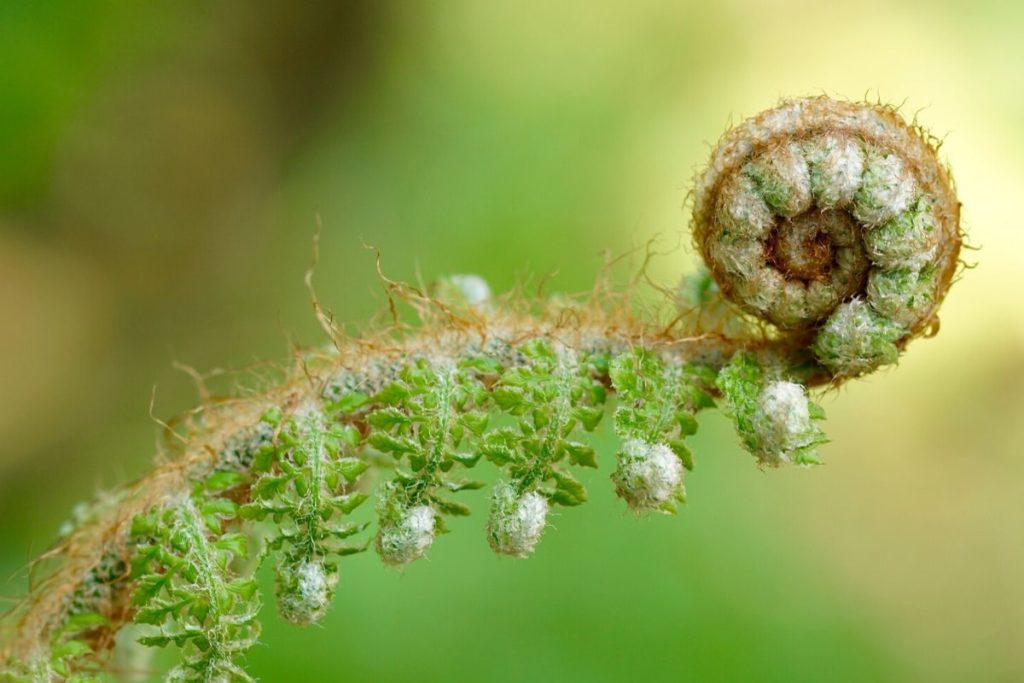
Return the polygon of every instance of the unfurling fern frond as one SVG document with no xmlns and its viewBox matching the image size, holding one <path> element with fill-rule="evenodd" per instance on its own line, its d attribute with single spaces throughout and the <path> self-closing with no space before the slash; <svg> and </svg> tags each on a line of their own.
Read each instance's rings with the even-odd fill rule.
<svg viewBox="0 0 1024 683">
<path fill-rule="evenodd" d="M 587 439 L 615 398 L 613 430 L 621 441 L 609 474 L 619 497 L 636 513 L 674 512 L 685 499 L 684 473 L 695 468 L 690 444 L 701 412 L 721 403 L 734 422 L 742 444 L 764 466 L 820 463 L 822 411 L 812 393 L 896 362 L 911 340 L 937 329 L 937 311 L 957 270 L 960 242 L 959 207 L 949 176 L 929 138 L 888 107 L 818 98 L 787 101 L 726 133 L 693 190 L 693 235 L 708 268 L 688 278 L 657 312 L 631 304 L 629 294 L 601 286 L 590 297 L 528 302 L 494 297 L 479 276 L 453 276 L 440 282 L 433 295 L 388 280 L 389 292 L 415 305 L 423 322 L 415 331 L 394 325 L 306 354 L 275 389 L 196 410 L 181 435 L 187 447 L 142 480 L 84 508 L 51 555 L 59 564 L 8 619 L 9 636 L 0 655 L 7 681 L 104 680 L 103 660 L 121 626 L 139 624 L 142 646 L 177 646 L 182 662 L 168 674 L 168 681 L 246 681 L 244 653 L 258 639 L 261 600 L 253 575 L 265 560 L 275 564 L 277 610 L 287 622 L 306 626 L 321 620 L 342 580 L 342 558 L 373 546 L 384 564 L 406 565 L 440 548 L 449 517 L 470 514 L 458 492 L 484 486 L 467 474 L 484 463 L 500 470 L 481 535 L 496 553 L 522 558 L 537 551 L 552 506 L 577 507 L 588 499 L 577 469 L 599 467 L 599 457 Z M 372 495 L 378 517 L 373 531 L 350 515 Z"/>
</svg>

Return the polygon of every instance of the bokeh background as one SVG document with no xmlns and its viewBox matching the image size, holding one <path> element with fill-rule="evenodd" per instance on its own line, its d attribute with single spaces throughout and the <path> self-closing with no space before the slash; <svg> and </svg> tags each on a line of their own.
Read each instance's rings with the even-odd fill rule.
<svg viewBox="0 0 1024 683">
<path fill-rule="evenodd" d="M 323 344 L 303 283 L 318 213 L 323 218 L 318 293 L 343 321 L 363 322 L 383 303 L 367 243 L 381 249 L 387 274 L 404 280 L 465 271 L 482 273 L 500 291 L 526 276 L 556 273 L 548 289 L 580 290 L 592 283 L 602 248 L 622 252 L 657 235 L 676 242 L 688 226 L 682 203 L 690 180 L 727 124 L 772 105 L 780 96 L 823 92 L 895 102 L 939 135 L 957 178 L 977 268 L 966 273 L 943 307 L 941 335 L 916 343 L 896 371 L 883 372 L 828 396 L 827 467 L 763 472 L 740 449 L 724 419 L 707 418 L 695 443 L 699 466 L 689 479 L 690 504 L 675 518 L 633 519 L 613 497 L 606 467 L 588 479 L 594 503 L 561 514 L 530 562 L 499 560 L 487 550 L 482 533 L 484 498 L 423 561 L 403 572 L 385 571 L 370 553 L 347 561 L 335 608 L 322 629 L 291 631 L 267 607 L 265 635 L 249 661 L 264 681 L 1024 681 L 1024 278 L 1020 199 L 1024 178 L 1024 6 L 1015 0 L 941 2 L 726 0 L 719 2 L 478 1 L 301 3 L 290 0 L 155 3 L 6 0 L 0 8 L 0 595 L 15 596 L 25 589 L 24 563 L 47 545 L 75 502 L 145 471 L 158 434 L 149 412 L 167 419 L 196 402 L 194 387 L 175 361 L 208 371 L 288 358 L 290 343 Z M 655 275 L 672 282 L 693 259 L 686 249 L 655 263 Z"/>
</svg>

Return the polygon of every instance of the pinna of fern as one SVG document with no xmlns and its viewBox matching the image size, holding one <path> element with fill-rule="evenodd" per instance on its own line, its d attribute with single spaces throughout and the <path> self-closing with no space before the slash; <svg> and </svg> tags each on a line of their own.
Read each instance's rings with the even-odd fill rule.
<svg viewBox="0 0 1024 683">
<path fill-rule="evenodd" d="M 499 554 L 522 558 L 538 551 L 551 509 L 579 506 L 588 499 L 578 471 L 600 465 L 587 436 L 605 417 L 613 397 L 611 428 L 621 441 L 608 472 L 617 495 L 637 514 L 674 513 L 685 500 L 685 477 L 696 462 L 687 439 L 697 431 L 700 412 L 719 405 L 732 417 L 741 443 L 762 466 L 819 464 L 823 413 L 812 393 L 896 362 L 910 341 L 937 328 L 937 310 L 957 271 L 960 245 L 959 207 L 950 178 L 929 137 L 887 107 L 819 97 L 786 101 L 726 133 L 694 187 L 692 221 L 696 245 L 708 265 L 663 298 L 660 314 L 633 304 L 631 287 L 618 293 L 602 283 L 586 296 L 535 301 L 493 296 L 481 277 L 446 277 L 429 293 L 385 279 L 390 301 L 410 303 L 421 315 L 415 329 L 393 322 L 352 339 L 332 331 L 332 347 L 304 354 L 274 388 L 194 410 L 178 434 L 184 445 L 146 477 L 85 508 L 44 561 L 52 568 L 8 618 L 0 660 L 9 681 L 111 680 L 110 652 L 122 627 L 133 623 L 142 635 L 117 647 L 176 647 L 181 662 L 166 675 L 169 681 L 246 681 L 245 653 L 258 639 L 262 599 L 253 575 L 264 562 L 274 566 L 277 611 L 288 622 L 305 627 L 321 621 L 343 580 L 344 557 L 372 549 L 386 565 L 405 566 L 435 550 L 452 517 L 471 514 L 458 493 L 485 485 L 469 471 L 486 465 L 500 470 L 481 537 Z M 372 499 L 377 523 L 354 522 L 351 513 Z"/>
</svg>

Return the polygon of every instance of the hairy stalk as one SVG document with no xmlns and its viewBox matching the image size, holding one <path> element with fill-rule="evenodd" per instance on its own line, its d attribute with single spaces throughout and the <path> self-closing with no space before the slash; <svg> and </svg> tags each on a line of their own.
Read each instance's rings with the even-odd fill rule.
<svg viewBox="0 0 1024 683">
<path fill-rule="evenodd" d="M 812 98 L 785 102 L 727 132 L 693 191 L 693 234 L 709 266 L 640 311 L 632 285 L 617 293 L 602 280 L 590 295 L 537 301 L 493 297 L 483 279 L 465 275 L 443 279 L 430 294 L 386 279 L 392 320 L 353 339 L 332 331 L 333 348 L 303 354 L 272 390 L 223 402 L 208 402 L 186 416 L 175 433 L 181 444 L 146 477 L 82 509 L 60 542 L 38 562 L 44 577 L 6 620 L 3 681 L 103 680 L 116 632 L 128 623 L 143 625 L 142 646 L 177 646 L 182 662 L 167 675 L 171 681 L 245 681 L 244 653 L 258 638 L 261 601 L 253 574 L 268 559 L 275 564 L 277 610 L 291 624 L 312 625 L 324 617 L 341 577 L 341 559 L 372 546 L 386 564 L 405 565 L 430 552 L 450 517 L 471 512 L 452 496 L 484 485 L 463 475 L 485 460 L 501 470 L 486 526 L 485 539 L 496 553 L 524 558 L 537 550 L 551 506 L 575 507 L 588 499 L 574 468 L 599 466 L 585 435 L 599 425 L 609 396 L 617 396 L 613 428 L 621 443 L 611 477 L 617 494 L 637 513 L 674 512 L 685 499 L 684 473 L 695 466 L 687 438 L 697 431 L 699 412 L 723 402 L 744 446 L 765 466 L 818 464 L 823 413 L 809 393 L 895 362 L 910 340 L 937 328 L 937 310 L 956 272 L 961 241 L 958 202 L 930 138 L 886 107 Z M 366 470 L 389 476 L 376 487 L 376 531 L 346 519 L 373 494 Z M 398 301 L 412 305 L 421 320 L 415 328 L 401 325 L 395 312 Z"/>
</svg>

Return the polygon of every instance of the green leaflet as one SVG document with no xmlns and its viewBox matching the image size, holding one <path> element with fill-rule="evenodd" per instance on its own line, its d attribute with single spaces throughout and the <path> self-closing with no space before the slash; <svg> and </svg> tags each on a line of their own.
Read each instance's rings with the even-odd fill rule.
<svg viewBox="0 0 1024 683">
<path fill-rule="evenodd" d="M 237 519 L 238 507 L 229 500 L 212 496 L 200 486 L 196 492 L 136 518 L 132 527 L 132 538 L 136 549 L 132 561 L 132 577 L 138 583 L 133 599 L 137 610 L 134 622 L 154 627 L 154 633 L 139 639 L 143 645 L 162 647 L 173 644 L 178 647 L 182 662 L 168 674 L 167 681 L 252 681 L 239 664 L 240 657 L 256 642 L 260 629 L 257 617 L 261 604 L 255 580 L 250 574 L 238 574 L 233 569 L 233 563 L 248 556 L 248 541 L 243 535 L 224 529 Z"/>
<path fill-rule="evenodd" d="M 371 429 L 367 441 L 373 448 L 394 458 L 397 473 L 378 498 L 379 531 L 375 540 L 378 553 L 387 563 L 404 564 L 423 555 L 436 533 L 445 531 L 444 516 L 469 514 L 468 508 L 444 494 L 482 486 L 480 482 L 453 478 L 450 474 L 455 467 L 473 467 L 479 458 L 472 446 L 488 425 L 488 395 L 473 366 L 442 361 L 433 362 L 420 358 L 403 369 L 397 380 L 383 387 L 371 400 L 377 408 L 368 413 L 366 420 Z"/>
<path fill-rule="evenodd" d="M 650 351 L 639 347 L 614 357 L 608 374 L 620 400 L 615 413 L 615 432 L 624 441 L 616 456 L 617 468 L 612 475 L 617 494 L 637 511 L 656 510 L 675 513 L 677 502 L 685 502 L 681 468 L 665 455 L 669 449 L 686 469 L 693 469 L 693 454 L 683 439 L 697 431 L 696 412 L 715 405 L 710 393 L 715 375 L 713 370 L 701 365 L 668 363 Z"/>
<path fill-rule="evenodd" d="M 728 365 L 720 371 L 717 382 L 744 447 L 763 464 L 776 465 L 787 462 L 803 465 L 821 464 L 815 447 L 829 441 L 815 423 L 826 418 L 823 409 L 815 403 L 808 400 L 803 386 L 796 383 L 770 378 L 752 354 L 740 352 L 736 354 Z"/>
<path fill-rule="evenodd" d="M 597 467 L 596 455 L 592 447 L 574 438 L 580 427 L 587 432 L 595 429 L 603 416 L 606 391 L 599 378 L 607 364 L 607 355 L 579 353 L 567 348 L 557 348 L 545 340 L 534 339 L 517 348 L 525 362 L 507 370 L 495 384 L 491 394 L 495 406 L 515 418 L 515 426 L 499 428 L 487 434 L 480 445 L 485 458 L 506 469 L 515 489 L 520 493 L 537 490 L 551 502 L 565 506 L 579 505 L 587 499 L 586 489 L 571 474 L 566 465 Z"/>
<path fill-rule="evenodd" d="M 265 553 L 276 553 L 277 599 L 279 613 L 289 622 L 300 625 L 314 624 L 325 615 L 338 580 L 337 557 L 365 550 L 365 545 L 353 545 L 346 540 L 361 532 L 367 525 L 344 522 L 345 517 L 366 500 L 366 496 L 355 488 L 356 480 L 368 467 L 365 461 L 353 456 L 353 449 L 360 441 L 359 433 L 350 425 L 328 425 L 326 416 L 316 404 L 301 406 L 281 423 L 271 457 L 257 465 L 259 476 L 252 485 L 251 502 L 240 511 L 246 519 L 273 521 L 273 528 L 266 540 Z"/>
<path fill-rule="evenodd" d="M 72 616 L 51 636 L 50 649 L 47 656 L 31 662 L 11 662 L 8 667 L 0 671 L 0 679 L 6 683 L 50 683 L 58 680 L 67 683 L 112 683 L 115 679 L 101 670 L 86 636 L 91 632 L 108 626 L 108 620 L 98 613 L 81 613 Z"/>
<path fill-rule="evenodd" d="M 636 348 L 615 358 L 610 369 L 610 378 L 618 396 L 619 406 L 615 413 L 615 432 L 622 439 L 637 439 L 650 443 L 666 443 L 674 450 L 688 470 L 693 468 L 692 454 L 682 439 L 697 432 L 696 412 L 715 406 L 710 392 L 715 382 L 715 371 L 707 366 L 688 364 L 668 364 L 646 349 Z"/>
</svg>

